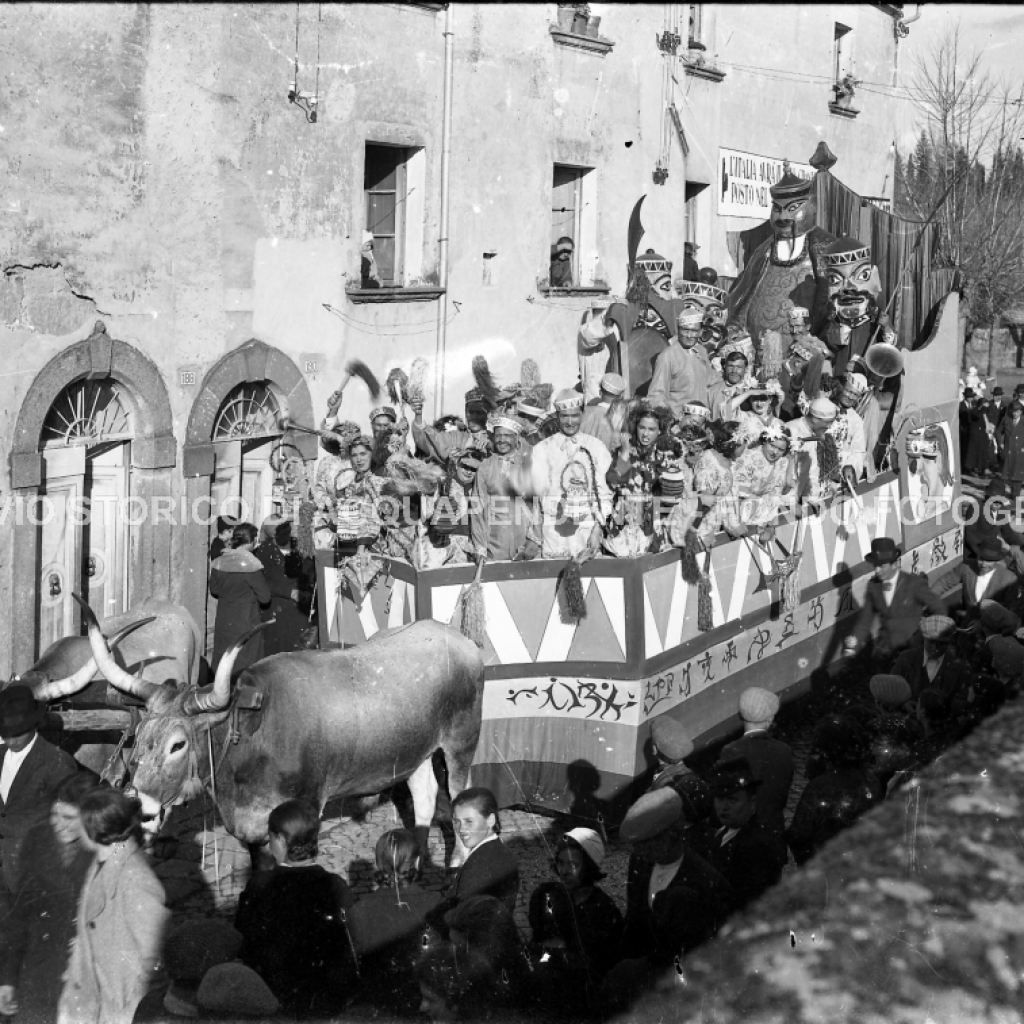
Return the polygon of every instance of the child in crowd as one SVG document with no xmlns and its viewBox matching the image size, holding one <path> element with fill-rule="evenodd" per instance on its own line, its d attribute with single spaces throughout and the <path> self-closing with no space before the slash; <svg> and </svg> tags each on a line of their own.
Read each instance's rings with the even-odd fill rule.
<svg viewBox="0 0 1024 1024">
<path fill-rule="evenodd" d="M 418 955 L 427 914 L 442 899 L 438 894 L 424 891 L 419 885 L 421 855 L 416 835 L 405 829 L 394 829 L 383 834 L 376 844 L 375 853 L 377 890 L 358 900 L 348 917 L 351 934 L 360 958 L 362 981 L 373 994 L 375 1004 L 384 1006 L 397 1013 L 414 1014 L 417 1006 L 415 985 L 410 985 L 410 967 Z"/>
<path fill-rule="evenodd" d="M 443 916 L 462 900 L 475 895 L 489 895 L 500 899 L 510 911 L 514 913 L 520 882 L 518 860 L 501 842 L 497 802 L 493 793 L 485 788 L 473 787 L 459 793 L 451 805 L 455 830 L 467 852 L 467 858 L 455 875 L 447 891 L 445 900 L 428 915 L 428 922 L 443 935 L 448 935 Z"/>
<path fill-rule="evenodd" d="M 347 913 L 353 901 L 345 881 L 315 863 L 318 852 L 319 815 L 312 805 L 302 800 L 290 800 L 273 809 L 269 817 L 270 851 L 277 864 L 273 869 L 253 875 L 240 898 L 234 926 L 244 939 L 239 959 L 258 973 L 291 1016 L 302 1017 L 340 1013 L 351 999 L 358 974 L 358 966 L 347 924 Z"/>
</svg>

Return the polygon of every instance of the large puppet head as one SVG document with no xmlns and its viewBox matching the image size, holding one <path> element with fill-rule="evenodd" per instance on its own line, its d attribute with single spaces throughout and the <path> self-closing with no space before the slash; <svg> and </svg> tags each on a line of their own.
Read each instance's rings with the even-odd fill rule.
<svg viewBox="0 0 1024 1024">
<path fill-rule="evenodd" d="M 644 253 L 636 258 L 636 268 L 647 276 L 651 290 L 655 292 L 661 299 L 668 300 L 672 299 L 672 286 L 671 275 L 673 262 L 658 254 L 653 249 L 649 249 Z"/>
<path fill-rule="evenodd" d="M 814 226 L 816 218 L 816 202 L 812 193 L 812 181 L 801 178 L 788 171 L 778 182 L 769 189 L 772 200 L 770 219 L 775 238 L 790 241 L 806 233 Z"/>
<path fill-rule="evenodd" d="M 711 284 L 698 281 L 681 281 L 676 283 L 677 294 L 681 297 L 676 301 L 676 309 L 680 312 L 701 312 L 703 316 L 702 340 L 706 343 L 711 340 L 716 348 L 725 338 L 725 327 L 728 314 L 725 304 L 726 290 Z"/>
<path fill-rule="evenodd" d="M 825 252 L 829 293 L 829 315 L 832 320 L 848 327 L 854 327 L 867 322 L 876 315 L 881 288 L 878 272 L 872 261 L 870 247 L 853 238 L 845 237 L 836 240 Z"/>
</svg>

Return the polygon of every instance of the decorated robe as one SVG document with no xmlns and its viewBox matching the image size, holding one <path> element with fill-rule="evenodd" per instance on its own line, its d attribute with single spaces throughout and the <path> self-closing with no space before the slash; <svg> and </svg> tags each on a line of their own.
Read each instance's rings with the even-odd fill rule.
<svg viewBox="0 0 1024 1024">
<path fill-rule="evenodd" d="M 761 446 L 757 445 L 742 453 L 732 464 L 733 495 L 737 500 L 737 511 L 739 522 L 748 527 L 764 527 L 773 522 L 780 510 L 783 493 L 789 484 L 791 468 L 788 454 L 771 464 L 764 455 Z"/>
<path fill-rule="evenodd" d="M 867 448 L 864 422 L 854 408 L 841 409 L 838 415 L 826 432 L 835 439 L 841 466 L 853 468 L 857 480 L 860 480 L 866 461 Z"/>
<path fill-rule="evenodd" d="M 592 436 L 578 433 L 571 438 L 560 433 L 539 442 L 533 449 L 531 472 L 533 493 L 540 497 L 541 515 L 529 528 L 529 537 L 540 544 L 543 558 L 569 558 L 580 554 L 587 546 L 595 525 L 604 524 L 612 509 L 611 492 L 605 477 L 611 464 L 611 456 L 606 446 Z M 566 475 L 577 477 L 580 487 L 566 494 Z M 576 474 L 566 472 L 574 463 L 583 468 Z M 565 513 L 570 508 L 574 509 L 579 518 L 568 518 Z"/>
<path fill-rule="evenodd" d="M 783 260 L 776 255 L 776 240 L 774 234 L 756 249 L 727 296 L 729 318 L 743 324 L 759 348 L 762 334 L 769 329 L 778 331 L 785 336 L 788 332 L 789 312 L 795 305 L 809 309 L 811 333 L 816 334 L 825 327 L 828 307 L 828 286 L 823 252 L 836 240 L 832 234 L 815 225 L 806 234 L 800 255 L 791 261 Z"/>
<path fill-rule="evenodd" d="M 530 526 L 534 524 L 531 503 L 518 495 L 519 482 L 528 466 L 530 447 L 525 441 L 520 440 L 518 449 L 507 456 L 492 454 L 479 467 L 470 493 L 470 517 L 472 548 L 475 554 L 485 554 L 489 561 L 512 561 L 524 548 Z"/>
</svg>

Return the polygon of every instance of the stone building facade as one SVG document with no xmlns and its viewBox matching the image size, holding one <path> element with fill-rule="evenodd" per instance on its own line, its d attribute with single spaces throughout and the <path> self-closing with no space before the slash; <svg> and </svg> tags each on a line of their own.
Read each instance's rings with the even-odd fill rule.
<svg viewBox="0 0 1024 1024">
<path fill-rule="evenodd" d="M 644 243 L 681 263 L 684 238 L 701 243 L 699 260 L 732 275 L 730 236 L 762 219 L 756 211 L 722 213 L 722 151 L 803 163 L 823 137 L 841 158 L 835 173 L 864 195 L 890 195 L 886 166 L 896 112 L 884 88 L 865 85 L 845 111 L 829 109 L 836 69 L 877 84 L 894 79 L 899 9 L 878 5 L 591 5 L 588 13 L 542 4 L 199 5 L 21 4 L 0 9 L 0 50 L 9 69 L 0 116 L 5 215 L 0 224 L 0 323 L 5 357 L 0 379 L 1 498 L 0 551 L 0 672 L 23 671 L 50 640 L 79 626 L 71 591 L 83 591 L 100 614 L 112 614 L 150 594 L 182 601 L 205 623 L 209 510 L 228 498 L 249 500 L 257 523 L 281 483 L 282 465 L 316 459 L 315 437 L 280 433 L 280 416 L 312 426 L 349 358 L 362 358 L 381 376 L 423 354 L 431 361 L 427 412 L 459 411 L 474 354 L 486 355 L 498 380 L 517 379 L 522 358 L 535 357 L 546 381 L 565 386 L 577 377 L 576 328 L 583 313 L 625 287 L 627 222 L 634 203 L 644 194 Z M 564 233 L 574 238 L 573 288 L 549 289 L 550 246 Z M 386 288 L 363 289 L 359 248 L 370 226 Z M 358 381 L 347 390 L 343 415 L 365 420 L 370 399 Z M 442 290 L 442 181 L 449 167 L 448 276 Z M 451 142 L 445 155 L 446 39 L 450 44 Z M 91 505 L 88 525 L 74 512 Z"/>
</svg>

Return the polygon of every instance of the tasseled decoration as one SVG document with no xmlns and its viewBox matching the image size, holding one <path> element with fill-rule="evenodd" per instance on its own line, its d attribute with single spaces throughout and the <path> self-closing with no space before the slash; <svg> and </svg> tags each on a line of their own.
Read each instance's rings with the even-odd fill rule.
<svg viewBox="0 0 1024 1024">
<path fill-rule="evenodd" d="M 389 458 L 386 463 L 388 478 L 381 487 L 384 494 L 405 497 L 416 494 L 435 495 L 446 474 L 443 469 L 407 455 L 399 454 Z"/>
<path fill-rule="evenodd" d="M 299 509 L 297 539 L 297 551 L 304 558 L 314 558 L 315 547 L 313 533 L 313 522 L 316 506 L 314 502 L 306 500 L 301 503 Z"/>
<path fill-rule="evenodd" d="M 824 358 L 820 353 L 816 353 L 809 361 L 804 373 L 802 390 L 808 401 L 814 401 L 819 395 L 821 388 Z"/>
<path fill-rule="evenodd" d="M 681 552 L 681 574 L 685 582 L 691 586 L 699 584 L 701 575 L 699 566 L 698 557 L 703 547 L 695 530 L 688 528 L 684 536 L 684 542 Z"/>
<path fill-rule="evenodd" d="M 840 469 L 840 459 L 838 449 L 834 437 L 827 433 L 818 440 L 816 448 L 819 481 L 822 485 L 829 481 L 838 480 Z"/>
<path fill-rule="evenodd" d="M 705 558 L 704 569 L 699 572 L 698 587 L 698 630 L 702 632 L 710 631 L 713 627 L 713 610 L 711 582 L 709 572 L 712 552 L 708 551 Z"/>
<path fill-rule="evenodd" d="M 781 594 L 783 609 L 786 613 L 794 612 L 799 606 L 801 593 L 800 582 L 800 563 L 802 559 L 802 552 L 793 556 L 793 569 L 784 579 L 781 590 Z"/>
<path fill-rule="evenodd" d="M 380 395 L 381 390 L 378 380 L 368 366 L 360 360 L 354 359 L 347 364 L 346 371 L 352 376 L 356 376 L 363 380 L 369 390 L 370 396 L 373 401 L 377 401 Z"/>
<path fill-rule="evenodd" d="M 485 558 L 480 558 L 474 580 L 461 596 L 461 620 L 460 629 L 462 634 L 474 642 L 479 648 L 483 649 L 486 635 L 486 612 L 481 577 L 485 562 Z"/>
<path fill-rule="evenodd" d="M 567 565 L 560 573 L 558 579 L 558 587 L 563 591 L 564 603 L 562 610 L 562 621 L 566 623 L 579 621 L 587 616 L 587 609 L 579 563 L 574 559 L 570 559 Z"/>
<path fill-rule="evenodd" d="M 424 402 L 424 387 L 429 366 L 427 359 L 423 357 L 417 357 L 413 362 L 406 392 L 406 399 L 409 404 Z"/>
<path fill-rule="evenodd" d="M 386 385 L 390 400 L 399 410 L 403 403 L 409 399 L 409 378 L 402 369 L 397 367 L 391 370 L 387 378 Z"/>
<path fill-rule="evenodd" d="M 520 387 L 525 392 L 531 392 L 542 383 L 539 367 L 536 361 L 531 358 L 527 358 L 521 363 L 520 380 Z"/>
<path fill-rule="evenodd" d="M 482 402 L 487 408 L 492 410 L 497 407 L 500 395 L 500 391 L 489 369 L 486 359 L 481 356 L 475 356 L 472 361 L 472 371 L 477 389 L 480 393 Z"/>
<path fill-rule="evenodd" d="M 760 366 L 757 373 L 758 380 L 762 385 L 773 379 L 777 379 L 783 365 L 783 345 L 781 335 L 773 330 L 767 330 L 761 336 Z"/>
</svg>

